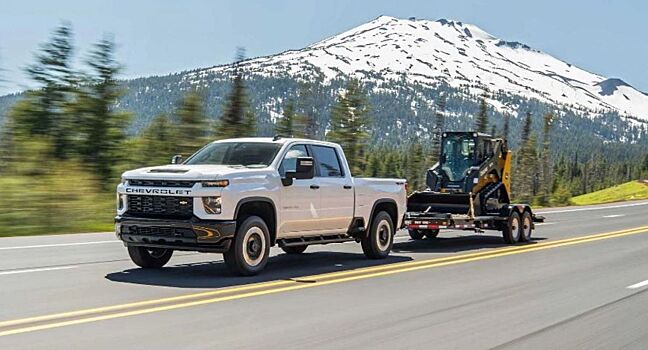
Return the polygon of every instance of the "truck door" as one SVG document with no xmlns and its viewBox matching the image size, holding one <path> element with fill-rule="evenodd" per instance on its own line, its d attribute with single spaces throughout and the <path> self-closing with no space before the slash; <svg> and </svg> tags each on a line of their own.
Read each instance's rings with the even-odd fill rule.
<svg viewBox="0 0 648 350">
<path fill-rule="evenodd" d="M 337 153 L 336 148 L 317 145 L 310 146 L 315 162 L 315 176 L 319 181 L 319 190 L 321 194 L 321 205 L 319 225 L 321 229 L 330 232 L 346 232 L 352 220 L 354 208 L 354 191 L 352 187 L 352 180 L 350 174 L 344 174 L 344 169 L 341 164 L 341 158 Z"/>
<path fill-rule="evenodd" d="M 309 231 L 314 231 L 319 230 L 318 222 L 320 213 L 320 192 L 317 178 L 311 179 L 294 179 L 292 185 L 283 187 L 282 191 L 281 214 L 281 224 L 278 230 L 280 238 L 303 235 Z M 306 146 L 302 144 L 298 144 L 290 147 L 283 159 L 278 170 L 282 178 L 286 171 L 294 171 L 296 167 L 296 158 L 309 156 Z"/>
</svg>

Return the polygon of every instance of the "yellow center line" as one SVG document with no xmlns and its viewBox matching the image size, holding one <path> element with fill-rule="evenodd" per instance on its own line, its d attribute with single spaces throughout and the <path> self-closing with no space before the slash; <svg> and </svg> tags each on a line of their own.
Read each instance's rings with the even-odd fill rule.
<svg viewBox="0 0 648 350">
<path fill-rule="evenodd" d="M 418 270 L 464 263 L 567 246 L 648 232 L 648 226 L 636 228 L 542 243 L 511 247 L 476 253 L 464 254 L 457 256 L 405 262 L 323 274 L 304 277 L 298 279 L 313 281 L 317 283 L 301 283 L 289 280 L 256 283 L 240 287 L 219 289 L 214 291 L 190 294 L 180 296 L 109 306 L 0 322 L 0 328 L 4 328 L 47 321 L 53 322 L 0 331 L 0 337 L 11 335 L 80 324 L 171 310 L 251 297 L 284 292 L 352 281 L 377 277 Z M 166 303 L 171 304 L 126 311 L 121 310 Z M 60 319 L 91 315 L 90 316 L 69 320 Z M 103 315 L 98 314 L 112 311 L 122 311 Z M 204 297 L 214 297 L 198 300 L 186 301 Z"/>
</svg>

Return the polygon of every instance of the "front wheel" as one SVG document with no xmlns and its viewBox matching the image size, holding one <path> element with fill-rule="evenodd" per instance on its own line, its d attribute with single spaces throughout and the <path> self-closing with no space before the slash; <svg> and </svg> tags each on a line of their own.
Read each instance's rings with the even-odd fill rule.
<svg viewBox="0 0 648 350">
<path fill-rule="evenodd" d="M 170 259 L 174 251 L 169 249 L 154 248 L 150 248 L 134 246 L 128 246 L 128 253 L 132 261 L 137 265 L 143 268 L 160 268 L 164 266 Z"/>
<path fill-rule="evenodd" d="M 502 230 L 503 237 L 506 243 L 511 244 L 517 243 L 519 241 L 521 232 L 520 226 L 521 226 L 519 214 L 514 210 L 510 215 L 507 222 Z"/>
<path fill-rule="evenodd" d="M 270 244 L 269 230 L 265 222 L 260 217 L 254 216 L 250 216 L 243 221 L 237 228 L 233 243 L 229 250 L 224 253 L 224 259 L 228 268 L 232 273 L 244 276 L 250 276 L 258 274 L 265 266 L 268 260 Z"/>
<path fill-rule="evenodd" d="M 381 211 L 373 218 L 370 230 L 366 236 L 362 239 L 361 244 L 365 256 L 371 259 L 382 259 L 388 256 L 393 246 L 394 228 L 393 222 L 389 214 L 383 211 Z"/>
</svg>

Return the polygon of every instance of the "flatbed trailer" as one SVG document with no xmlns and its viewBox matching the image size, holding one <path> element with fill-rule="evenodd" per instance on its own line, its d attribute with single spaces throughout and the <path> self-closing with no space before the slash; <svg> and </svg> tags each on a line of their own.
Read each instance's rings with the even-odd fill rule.
<svg viewBox="0 0 648 350">
<path fill-rule="evenodd" d="M 441 230 L 467 230 L 481 233 L 485 230 L 493 230 L 502 231 L 504 240 L 510 244 L 530 241 L 532 232 L 535 228 L 535 223 L 544 222 L 544 216 L 534 214 L 530 206 L 525 204 L 509 204 L 500 208 L 499 212 L 489 213 L 485 215 L 476 216 L 472 215 L 473 209 L 466 214 L 460 214 L 445 212 L 423 211 L 406 211 L 404 223 L 413 239 L 419 239 L 425 237 L 436 237 Z"/>
</svg>

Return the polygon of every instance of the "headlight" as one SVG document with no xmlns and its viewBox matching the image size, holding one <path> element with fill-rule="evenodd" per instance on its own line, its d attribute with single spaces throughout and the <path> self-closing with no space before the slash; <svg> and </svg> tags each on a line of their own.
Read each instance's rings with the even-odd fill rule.
<svg viewBox="0 0 648 350">
<path fill-rule="evenodd" d="M 116 197 L 117 203 L 117 209 L 119 210 L 123 210 L 125 206 L 127 197 L 125 194 L 117 194 L 117 199 Z"/>
<path fill-rule="evenodd" d="M 222 202 L 220 196 L 216 197 L 202 197 L 203 206 L 205 210 L 208 214 L 220 214 L 222 209 L 221 206 Z"/>
<path fill-rule="evenodd" d="M 229 185 L 229 180 L 215 180 L 213 181 L 203 181 L 202 183 L 202 187 L 225 187 Z"/>
</svg>

